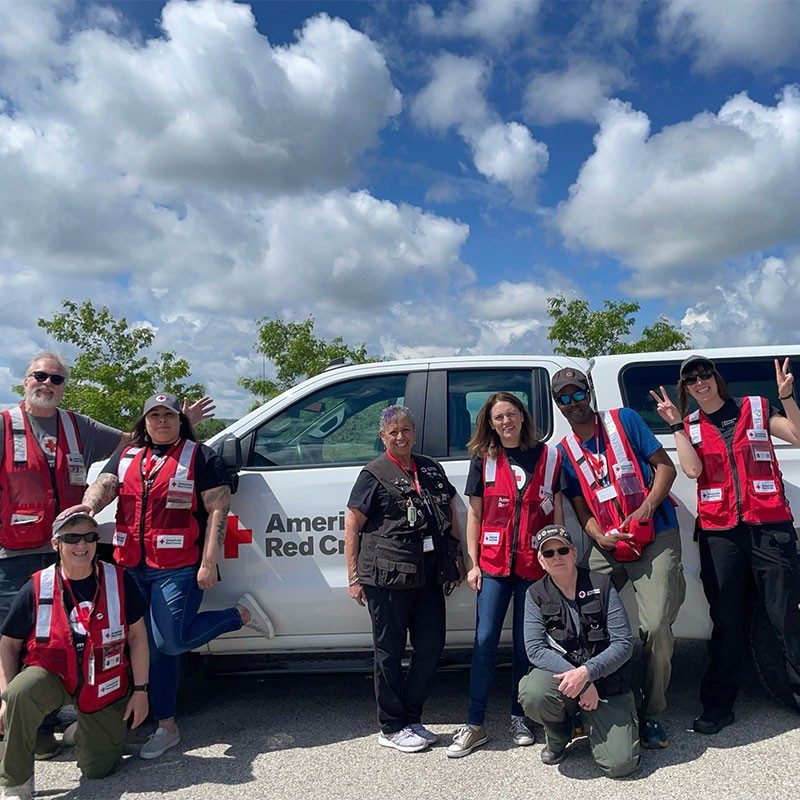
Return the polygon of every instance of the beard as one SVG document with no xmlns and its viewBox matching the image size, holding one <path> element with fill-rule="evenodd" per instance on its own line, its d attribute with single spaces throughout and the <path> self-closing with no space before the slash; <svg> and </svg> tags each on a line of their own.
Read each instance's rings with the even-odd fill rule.
<svg viewBox="0 0 800 800">
<path fill-rule="evenodd" d="M 33 387 L 32 389 L 25 392 L 25 402 L 30 406 L 42 410 L 48 410 L 57 408 L 59 401 L 54 394 L 46 395 L 38 391 L 37 387 Z"/>
</svg>

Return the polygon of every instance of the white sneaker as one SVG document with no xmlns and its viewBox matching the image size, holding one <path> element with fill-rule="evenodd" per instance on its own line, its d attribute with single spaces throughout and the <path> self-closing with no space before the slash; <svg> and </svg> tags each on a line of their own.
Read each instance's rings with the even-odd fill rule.
<svg viewBox="0 0 800 800">
<path fill-rule="evenodd" d="M 250 615 L 248 622 L 242 624 L 246 627 L 251 628 L 267 638 L 273 638 L 275 634 L 273 626 L 271 622 L 262 610 L 253 596 L 248 592 L 239 597 L 237 603 L 248 611 Z"/>
<path fill-rule="evenodd" d="M 429 744 L 433 744 L 439 742 L 439 736 L 435 733 L 424 726 L 420 723 L 414 723 L 407 726 L 414 734 L 426 740 Z"/>
<path fill-rule="evenodd" d="M 3 800 L 32 800 L 34 788 L 32 775 L 23 785 L 4 787 L 2 796 Z"/>
<path fill-rule="evenodd" d="M 167 729 L 159 726 L 142 747 L 139 754 L 142 759 L 153 759 L 160 756 L 169 749 L 179 744 L 181 740 L 180 734 L 178 729 L 172 732 L 167 731 Z"/>
<path fill-rule="evenodd" d="M 418 752 L 425 749 L 429 746 L 429 742 L 425 739 L 412 731 L 408 726 L 399 731 L 388 734 L 382 732 L 378 738 L 379 745 L 396 749 L 402 752 Z"/>
<path fill-rule="evenodd" d="M 512 738 L 516 745 L 521 746 L 528 746 L 534 744 L 535 740 L 535 736 L 528 726 L 523 716 L 511 716 L 511 732 Z"/>
</svg>

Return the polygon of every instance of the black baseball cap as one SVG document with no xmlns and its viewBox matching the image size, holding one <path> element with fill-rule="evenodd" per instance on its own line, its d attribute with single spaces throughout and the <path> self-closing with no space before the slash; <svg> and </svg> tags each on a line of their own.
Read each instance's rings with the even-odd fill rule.
<svg viewBox="0 0 800 800">
<path fill-rule="evenodd" d="M 707 357 L 700 354 L 693 354 L 688 357 L 682 362 L 679 373 L 682 378 L 690 367 L 702 364 L 707 365 L 716 372 L 714 363 Z"/>
<path fill-rule="evenodd" d="M 162 406 L 175 413 L 181 414 L 181 406 L 175 396 L 171 394 L 160 392 L 147 399 L 144 405 L 143 411 L 143 415 L 145 415 L 154 408 Z"/>
<path fill-rule="evenodd" d="M 551 380 L 551 387 L 553 396 L 560 394 L 566 386 L 573 385 L 588 392 L 589 388 L 588 380 L 585 374 L 574 368 L 569 367 L 560 370 L 554 374 Z"/>
<path fill-rule="evenodd" d="M 533 545 L 536 550 L 540 550 L 542 545 L 546 542 L 552 539 L 558 539 L 574 549 L 575 546 L 569 533 L 563 526 L 554 524 L 545 527 L 538 532 L 534 538 Z"/>
<path fill-rule="evenodd" d="M 86 512 L 78 511 L 61 518 L 54 520 L 52 527 L 52 533 L 53 537 L 59 537 L 63 528 L 77 522 L 87 522 L 94 530 L 98 530 L 98 524 L 95 518 Z"/>
</svg>

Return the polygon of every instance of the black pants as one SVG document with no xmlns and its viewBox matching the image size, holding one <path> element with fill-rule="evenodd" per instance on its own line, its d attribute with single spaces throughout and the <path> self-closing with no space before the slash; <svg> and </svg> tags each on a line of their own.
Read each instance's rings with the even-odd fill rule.
<svg viewBox="0 0 800 800">
<path fill-rule="evenodd" d="M 372 623 L 375 658 L 374 678 L 379 724 L 384 733 L 394 733 L 408 725 L 421 722 L 422 708 L 431 688 L 446 635 L 445 602 L 442 587 L 436 583 L 429 571 L 427 583 L 418 589 L 389 589 L 370 586 L 364 587 Z M 404 678 L 401 663 L 406 646 L 409 637 L 412 651 L 408 672 Z"/>
<path fill-rule="evenodd" d="M 776 523 L 765 525 L 749 525 L 744 523 L 729 531 L 699 531 L 699 544 L 702 581 L 713 625 L 710 649 L 711 662 L 701 682 L 701 700 L 705 717 L 719 717 L 731 711 L 741 682 L 741 673 L 748 646 L 746 626 L 749 614 L 747 602 L 751 580 L 763 601 L 769 618 L 783 647 L 790 681 L 795 685 L 795 693 L 800 697 L 800 585 L 798 581 L 796 538 L 792 523 Z"/>
</svg>

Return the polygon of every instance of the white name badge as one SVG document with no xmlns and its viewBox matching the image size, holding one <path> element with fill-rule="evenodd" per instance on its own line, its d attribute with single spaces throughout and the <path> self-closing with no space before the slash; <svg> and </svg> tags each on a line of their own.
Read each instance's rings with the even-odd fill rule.
<svg viewBox="0 0 800 800">
<path fill-rule="evenodd" d="M 541 503 L 540 507 L 542 511 L 546 516 L 552 513 L 554 508 L 552 500 L 549 498 L 545 498 Z"/>
<path fill-rule="evenodd" d="M 71 485 L 86 485 L 87 479 L 86 468 L 81 454 L 68 453 L 67 456 L 69 479 Z"/>
<path fill-rule="evenodd" d="M 191 509 L 192 505 L 194 490 L 194 481 L 177 479 L 173 478 L 169 483 L 167 497 L 166 508 L 171 509 Z"/>
<path fill-rule="evenodd" d="M 432 536 L 425 536 L 423 540 L 423 552 L 427 553 L 428 552 L 432 552 L 434 549 L 434 545 Z"/>
<path fill-rule="evenodd" d="M 102 629 L 102 641 L 104 645 L 116 642 L 122 641 L 124 637 L 124 632 L 122 628 L 117 629 Z"/>
<path fill-rule="evenodd" d="M 605 487 L 597 491 L 596 495 L 598 502 L 607 502 L 617 497 L 617 490 L 612 484 L 611 486 Z"/>
<path fill-rule="evenodd" d="M 112 539 L 112 544 L 117 547 L 124 547 L 127 539 L 127 533 L 121 532 L 115 530 Z"/>
<path fill-rule="evenodd" d="M 485 465 L 485 475 L 484 479 L 485 483 L 494 483 L 496 479 L 496 459 L 491 458 L 487 458 Z"/>
<path fill-rule="evenodd" d="M 13 525 L 22 525 L 29 524 L 39 521 L 39 515 L 20 514 L 16 513 L 12 514 L 11 523 Z"/>
<path fill-rule="evenodd" d="M 159 535 L 156 539 L 156 547 L 163 549 L 181 549 L 184 545 L 184 535 Z"/>
<path fill-rule="evenodd" d="M 492 531 L 486 531 L 483 536 L 482 545 L 498 545 L 500 541 L 500 532 Z"/>
<path fill-rule="evenodd" d="M 107 681 L 106 681 L 98 686 L 97 693 L 98 699 L 108 694 L 119 689 L 121 684 L 121 680 L 120 676 L 117 676 Z"/>
<path fill-rule="evenodd" d="M 757 493 L 775 493 L 777 490 L 776 482 L 773 480 L 762 480 L 758 481 L 753 481 L 754 491 Z"/>
<path fill-rule="evenodd" d="M 621 461 L 613 465 L 613 469 L 616 476 L 619 477 L 625 475 L 635 474 L 635 469 L 634 464 L 630 461 Z"/>
<path fill-rule="evenodd" d="M 701 502 L 718 502 L 722 500 L 722 488 L 711 488 L 709 489 L 700 489 L 700 498 Z"/>
<path fill-rule="evenodd" d="M 769 439 L 767 430 L 763 429 L 748 429 L 747 432 L 748 439 L 751 441 L 766 441 Z"/>
</svg>

